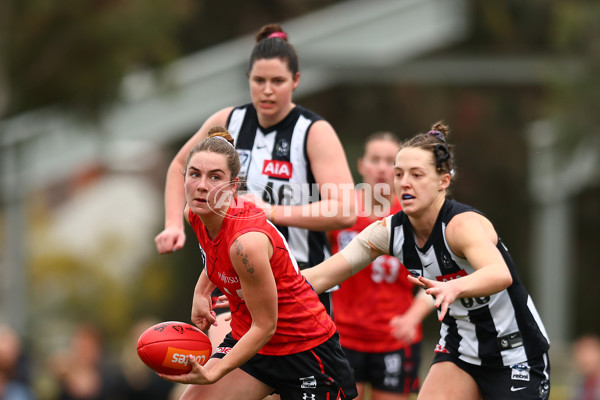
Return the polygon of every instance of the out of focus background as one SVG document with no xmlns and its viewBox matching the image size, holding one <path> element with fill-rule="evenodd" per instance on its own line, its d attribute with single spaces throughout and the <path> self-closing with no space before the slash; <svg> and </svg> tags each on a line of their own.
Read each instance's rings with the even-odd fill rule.
<svg viewBox="0 0 600 400">
<path fill-rule="evenodd" d="M 175 399 L 178 388 L 156 379 L 137 358 L 134 345 L 142 330 L 162 320 L 189 321 L 193 287 L 200 271 L 200 260 L 191 230 L 184 251 L 159 257 L 152 242 L 163 226 L 163 187 L 167 165 L 178 149 L 214 110 L 250 101 L 245 71 L 257 30 L 265 23 L 280 22 L 300 55 L 301 82 L 293 100 L 328 119 L 340 136 L 357 181 L 356 162 L 367 134 L 386 129 L 404 138 L 426 131 L 437 120 L 444 120 L 452 129 L 450 140 L 456 145 L 458 170 L 453 196 L 487 213 L 512 253 L 521 277 L 537 305 L 552 341 L 552 400 L 568 399 L 581 374 L 571 347 L 582 335 L 600 335 L 600 250 L 600 3 L 586 0 L 373 0 L 276 0 L 219 2 L 202 0 L 86 0 L 67 2 L 3 0 L 0 4 L 0 240 L 0 394 L 17 393 L 39 399 Z M 425 322 L 424 375 L 438 334 L 438 322 L 432 316 Z"/>
</svg>

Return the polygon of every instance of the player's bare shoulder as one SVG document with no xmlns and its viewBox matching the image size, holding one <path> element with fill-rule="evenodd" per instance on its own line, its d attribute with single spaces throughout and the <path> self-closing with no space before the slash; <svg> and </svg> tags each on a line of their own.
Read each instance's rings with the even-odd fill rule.
<svg viewBox="0 0 600 400">
<path fill-rule="evenodd" d="M 465 248 L 468 244 L 481 240 L 488 240 L 496 244 L 498 239 L 498 236 L 493 225 L 490 220 L 483 215 L 473 211 L 468 211 L 454 216 L 448 223 L 446 229 L 446 239 L 451 248 L 459 255 L 462 253 L 461 249 Z"/>
</svg>

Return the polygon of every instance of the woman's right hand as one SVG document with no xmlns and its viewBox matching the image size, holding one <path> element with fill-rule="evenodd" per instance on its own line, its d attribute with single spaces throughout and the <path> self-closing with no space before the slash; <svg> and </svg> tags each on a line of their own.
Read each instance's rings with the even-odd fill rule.
<svg viewBox="0 0 600 400">
<path fill-rule="evenodd" d="M 190 355 L 188 357 L 188 361 L 192 366 L 192 370 L 186 374 L 174 375 L 169 375 L 160 373 L 156 373 L 162 378 L 176 383 L 189 384 L 211 384 L 220 379 L 224 375 L 216 376 L 210 370 L 203 366 L 196 360 L 194 356 Z"/>
<path fill-rule="evenodd" d="M 164 254 L 174 252 L 183 248 L 185 243 L 186 237 L 184 229 L 180 228 L 166 228 L 160 233 L 155 237 L 155 243 L 159 254 Z"/>
</svg>

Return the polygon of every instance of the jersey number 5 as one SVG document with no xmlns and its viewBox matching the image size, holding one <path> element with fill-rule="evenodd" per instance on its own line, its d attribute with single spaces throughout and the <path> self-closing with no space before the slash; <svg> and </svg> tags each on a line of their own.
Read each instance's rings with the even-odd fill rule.
<svg viewBox="0 0 600 400">
<path fill-rule="evenodd" d="M 397 280 L 399 271 L 401 266 L 400 261 L 396 257 L 386 256 L 380 256 L 374 260 L 371 267 L 372 271 L 371 277 L 374 282 L 379 283 L 384 281 L 388 283 L 393 283 Z"/>
</svg>

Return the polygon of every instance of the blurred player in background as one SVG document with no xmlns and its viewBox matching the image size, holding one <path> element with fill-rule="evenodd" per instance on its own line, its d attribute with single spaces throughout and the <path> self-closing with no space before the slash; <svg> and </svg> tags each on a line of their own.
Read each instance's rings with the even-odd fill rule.
<svg viewBox="0 0 600 400">
<path fill-rule="evenodd" d="M 351 399 L 357 396 L 351 369 L 340 346 L 335 326 L 318 297 L 302 275 L 283 236 L 266 217 L 264 211 L 250 202 L 240 201 L 236 196 L 241 164 L 232 139 L 225 128 L 215 127 L 208 132 L 209 136 L 192 149 L 186 162 L 185 179 L 186 205 L 184 215 L 196 234 L 205 267 L 201 273 L 194 294 L 191 320 L 201 329 L 206 330 L 216 320 L 211 305 L 211 294 L 216 286 L 226 296 L 232 311 L 231 330 L 204 367 L 190 356 L 193 368 L 190 373 L 170 376 L 159 374 L 163 378 L 177 382 L 190 384 L 182 396 L 182 400 L 201 399 L 262 399 L 274 391 L 280 394 L 282 399 Z"/>
<path fill-rule="evenodd" d="M 569 400 L 600 400 L 600 338 L 595 335 L 588 334 L 580 337 L 573 343 L 573 358 L 575 370 L 579 375 L 579 381 L 575 387 Z"/>
<path fill-rule="evenodd" d="M 347 280 L 332 295 L 334 318 L 340 337 L 340 343 L 354 371 L 360 400 L 364 397 L 365 385 L 369 384 L 371 388 L 371 400 L 407 400 L 412 392 L 416 392 L 419 386 L 418 373 L 420 361 L 420 342 L 422 338 L 421 321 L 433 308 L 432 298 L 419 289 L 420 295 L 414 300 L 415 286 L 407 280 L 408 272 L 396 257 L 382 255 L 374 260 L 370 265 Z M 394 171 L 394 159 L 400 147 L 400 140 L 390 132 L 378 132 L 367 137 L 364 146 L 364 154 L 358 161 L 358 171 L 364 181 L 357 191 L 357 221 L 352 228 L 330 232 L 332 252 L 336 253 L 365 228 L 375 221 L 400 211 L 401 207 L 393 189 Z"/>
<path fill-rule="evenodd" d="M 53 372 L 58 382 L 58 393 L 56 397 L 59 400 L 110 400 L 118 398 L 120 389 L 119 384 L 119 372 L 107 355 L 101 330 L 97 324 L 84 322 L 78 325 L 72 334 L 68 348 L 59 350 L 51 356 L 50 364 Z"/>
<path fill-rule="evenodd" d="M 249 60 L 248 72 L 251 103 L 236 107 L 227 107 L 210 116 L 191 139 L 180 149 L 168 169 L 165 192 L 165 228 L 155 239 L 158 251 L 162 254 L 181 249 L 185 242 L 185 232 L 181 213 L 185 204 L 182 173 L 187 155 L 194 146 L 207 136 L 208 129 L 216 125 L 227 127 L 234 140 L 241 162 L 240 177 L 245 183 L 245 190 L 253 193 L 268 217 L 284 235 L 290 246 L 292 253 L 301 269 L 315 265 L 331 255 L 324 231 L 349 227 L 355 222 L 353 180 L 343 148 L 333 127 L 316 113 L 293 103 L 292 94 L 299 84 L 300 78 L 298 54 L 288 40 L 286 32 L 278 25 L 270 24 L 262 27 L 256 35 L 256 42 Z M 218 324 L 208 332 L 211 339 L 218 344 L 228 329 L 228 313 L 219 315 Z M 331 308 L 329 293 L 319 296 L 329 313 Z"/>
<path fill-rule="evenodd" d="M 411 272 L 410 281 L 425 288 L 427 293 L 435 297 L 434 305 L 438 310 L 438 318 L 441 322 L 440 339 L 436 347 L 433 363 L 418 395 L 421 400 L 452 400 L 507 399 L 548 400 L 550 388 L 549 340 L 534 304 L 518 277 L 513 261 L 490 221 L 483 214 L 471 207 L 447 198 L 447 191 L 454 176 L 454 148 L 446 141 L 450 129 L 441 123 L 436 123 L 429 132 L 419 134 L 403 143 L 396 157 L 394 186 L 403 211 L 372 224 L 355 237 L 343 250 L 319 265 L 303 272 L 317 293 L 343 281 L 364 268 L 378 256 L 387 254 L 397 257 Z"/>
<path fill-rule="evenodd" d="M 29 376 L 30 375 L 29 364 L 23 351 L 23 344 L 20 335 L 12 326 L 0 323 L 0 399 L 5 400 L 35 400 L 36 396 L 30 387 Z"/>
</svg>

